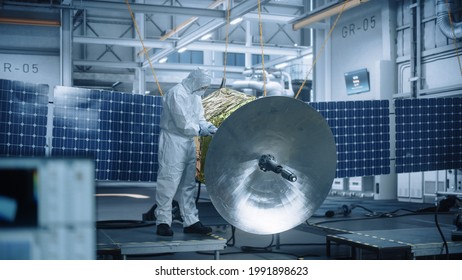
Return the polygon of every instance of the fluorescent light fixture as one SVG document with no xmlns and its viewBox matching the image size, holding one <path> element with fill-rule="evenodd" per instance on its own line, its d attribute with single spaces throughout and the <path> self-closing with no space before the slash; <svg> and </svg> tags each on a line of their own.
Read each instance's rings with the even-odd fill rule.
<svg viewBox="0 0 462 280">
<path fill-rule="evenodd" d="M 166 57 L 159 59 L 158 63 L 159 61 L 159 63 L 163 63 L 167 62 L 168 58 Z"/>
<path fill-rule="evenodd" d="M 179 32 L 185 28 L 199 19 L 199 17 L 192 17 L 188 19 L 181 23 L 170 31 L 166 34 L 161 37 L 160 40 L 162 41 L 166 39 Z M 208 9 L 214 9 L 221 5 L 226 0 L 217 0 L 213 2 L 208 6 Z"/>
<path fill-rule="evenodd" d="M 137 194 L 119 193 L 105 193 L 103 194 L 95 194 L 95 196 L 102 197 L 128 197 L 138 199 L 146 199 L 150 198 L 149 196 Z"/>
<path fill-rule="evenodd" d="M 188 49 L 185 47 L 183 47 L 179 49 L 178 52 L 178 53 L 182 53 L 186 51 Z"/>
<path fill-rule="evenodd" d="M 200 40 L 206 40 L 211 38 L 212 36 L 212 34 L 210 33 L 208 34 L 207 34 L 201 37 Z"/>
<path fill-rule="evenodd" d="M 243 18 L 241 17 L 239 17 L 235 19 L 230 22 L 231 25 L 235 25 L 241 22 L 242 22 Z"/>
<path fill-rule="evenodd" d="M 344 11 L 365 3 L 370 0 L 339 0 L 329 5 L 326 7 L 322 7 L 319 9 L 315 10 L 310 13 L 299 18 L 294 21 L 293 26 L 293 30 L 297 30 L 311 24 L 340 13 L 344 8 Z M 343 8 L 344 4 L 346 6 Z"/>
<path fill-rule="evenodd" d="M 111 87 L 114 88 L 123 83 L 120 81 L 115 81 L 117 82 L 113 83 Z"/>
<path fill-rule="evenodd" d="M 282 63 L 275 65 L 275 68 L 278 69 L 282 69 L 288 66 L 289 64 L 285 62 L 283 63 Z"/>
</svg>

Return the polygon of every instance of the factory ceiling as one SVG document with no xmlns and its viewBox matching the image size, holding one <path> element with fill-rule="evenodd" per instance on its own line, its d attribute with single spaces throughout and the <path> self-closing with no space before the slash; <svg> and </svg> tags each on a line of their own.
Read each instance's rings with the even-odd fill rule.
<svg viewBox="0 0 462 280">
<path fill-rule="evenodd" d="M 130 1 L 116 0 L 104 1 L 40 0 L 28 0 L 24 1 L 0 1 L 0 21 L 18 25 L 59 26 L 63 29 L 63 14 L 69 13 L 72 29 L 71 35 L 72 69 L 73 83 L 80 86 L 97 87 L 111 85 L 121 80 L 126 84 L 134 83 L 138 71 L 150 72 L 149 68 L 154 68 L 158 71 L 189 71 L 195 63 L 160 63 L 162 59 L 180 52 L 186 48 L 190 51 L 240 53 L 257 56 L 263 54 L 269 56 L 266 62 L 269 67 L 284 61 L 302 57 L 312 52 L 307 46 L 307 37 L 303 31 L 293 31 L 291 21 L 305 13 L 308 8 L 305 0 L 254 0 L 250 1 L 234 0 L 187 1 L 181 0 Z M 204 66 L 218 72 L 223 66 L 220 58 L 213 58 L 203 62 Z M 247 60 L 246 67 L 229 65 L 229 72 L 240 73 L 247 67 L 259 67 L 262 61 L 258 60 L 250 66 Z M 233 25 L 228 24 L 241 19 L 240 23 Z M 154 82 L 148 74 L 147 83 Z M 204 36 L 210 34 L 212 38 L 204 40 Z M 126 91 L 130 88 L 118 88 Z M 143 40 L 138 37 L 139 31 Z"/>
</svg>

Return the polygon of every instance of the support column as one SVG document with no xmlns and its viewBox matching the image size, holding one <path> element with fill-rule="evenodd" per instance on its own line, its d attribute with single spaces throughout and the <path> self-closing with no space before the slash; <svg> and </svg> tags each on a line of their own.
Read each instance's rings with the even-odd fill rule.
<svg viewBox="0 0 462 280">
<path fill-rule="evenodd" d="M 140 67 L 136 69 L 135 76 L 135 80 L 133 86 L 133 93 L 138 94 L 146 94 L 146 73 L 144 68 L 142 67 Z M 137 81 L 137 85 L 136 83 Z"/>
<path fill-rule="evenodd" d="M 135 70 L 135 79 L 133 83 L 133 93 L 140 94 L 144 95 L 146 91 L 146 72 L 144 68 L 140 67 Z M 144 40 L 145 36 L 145 17 L 144 13 L 135 13 L 135 20 L 137 24 L 138 28 L 143 40 Z M 145 55 L 142 48 L 141 41 L 140 43 L 140 47 L 134 48 L 134 61 L 142 63 L 145 59 Z M 134 29 L 135 38 L 140 40 L 136 31 Z M 139 0 L 135 2 L 142 4 L 146 1 L 143 0 Z M 140 53 L 140 55 L 137 54 Z M 151 73 L 151 71 L 148 72 Z"/>
<path fill-rule="evenodd" d="M 421 84 L 421 34 L 421 5 L 420 0 L 413 0 L 409 6 L 411 15 L 410 26 L 411 33 L 410 36 L 411 49 L 410 60 L 411 75 L 410 79 L 411 89 L 411 96 L 414 98 L 420 98 Z"/>
<path fill-rule="evenodd" d="M 73 86 L 72 73 L 72 26 L 71 22 L 72 20 L 71 13 L 71 9 L 62 9 L 61 12 L 60 44 L 60 84 L 63 86 Z"/>
<path fill-rule="evenodd" d="M 251 24 L 249 20 L 246 20 L 245 23 L 246 36 L 246 40 L 245 43 L 246 47 L 251 47 L 252 45 L 252 41 Z M 245 68 L 251 68 L 252 66 L 252 54 L 247 52 L 245 54 Z"/>
<path fill-rule="evenodd" d="M 396 173 L 396 141 L 395 136 L 396 130 L 394 104 L 393 96 L 397 89 L 397 79 L 395 67 L 396 55 L 395 45 L 396 29 L 396 4 L 392 1 L 383 1 L 381 9 L 382 13 L 382 24 L 383 60 L 376 61 L 374 72 L 377 73 L 377 80 L 372 83 L 373 85 L 375 94 L 374 99 L 383 100 L 389 100 L 390 104 L 389 110 L 390 110 L 390 174 L 375 176 L 374 195 L 374 199 L 378 200 L 397 199 L 398 193 L 398 177 Z"/>
</svg>

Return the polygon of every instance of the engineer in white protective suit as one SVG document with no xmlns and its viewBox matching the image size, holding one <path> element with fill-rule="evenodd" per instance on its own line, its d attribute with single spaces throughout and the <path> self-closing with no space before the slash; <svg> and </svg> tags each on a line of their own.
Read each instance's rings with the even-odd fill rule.
<svg viewBox="0 0 462 280">
<path fill-rule="evenodd" d="M 196 172 L 196 148 L 194 136 L 207 136 L 215 134 L 218 128 L 205 120 L 201 97 L 209 86 L 211 82 L 211 78 L 206 70 L 198 68 L 190 73 L 183 81 L 172 88 L 163 97 L 163 109 L 160 121 L 161 132 L 160 133 L 158 158 L 159 166 L 157 179 L 156 200 L 157 207 L 155 211 L 157 228 L 156 233 L 161 236 L 172 236 L 173 232 L 171 228 L 172 218 L 172 200 L 174 199 L 178 202 L 183 222 L 184 233 L 198 233 L 203 234 L 210 233 L 212 229 L 203 225 L 199 220 L 194 193 L 196 186 L 195 176 Z"/>
</svg>

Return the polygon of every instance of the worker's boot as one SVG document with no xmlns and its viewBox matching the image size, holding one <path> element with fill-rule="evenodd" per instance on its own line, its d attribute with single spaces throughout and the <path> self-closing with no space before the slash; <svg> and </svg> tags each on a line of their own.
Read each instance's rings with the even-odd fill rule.
<svg viewBox="0 0 462 280">
<path fill-rule="evenodd" d="M 168 224 L 163 223 L 158 225 L 157 226 L 157 232 L 156 230 L 157 235 L 164 236 L 173 236 L 173 232 L 171 228 Z"/>
<path fill-rule="evenodd" d="M 184 228 L 184 233 L 192 233 L 205 234 L 210 233 L 212 232 L 212 228 L 210 227 L 203 226 L 201 222 L 196 222 L 194 224 Z"/>
</svg>

